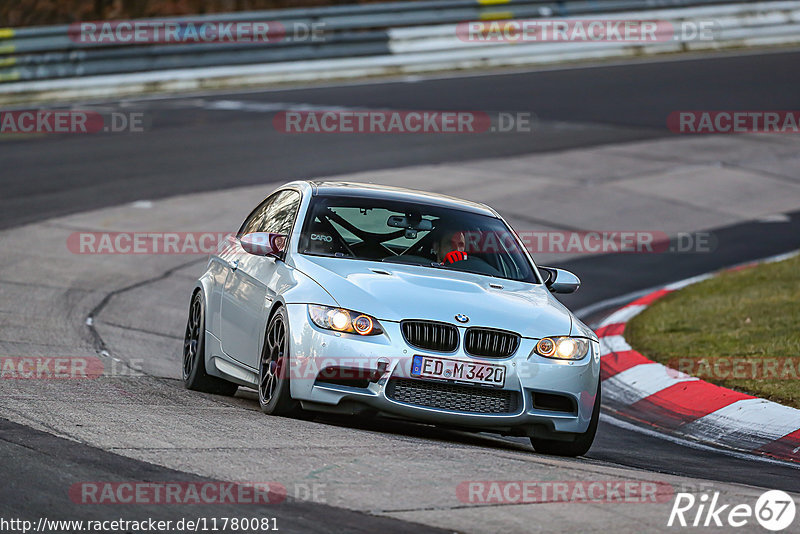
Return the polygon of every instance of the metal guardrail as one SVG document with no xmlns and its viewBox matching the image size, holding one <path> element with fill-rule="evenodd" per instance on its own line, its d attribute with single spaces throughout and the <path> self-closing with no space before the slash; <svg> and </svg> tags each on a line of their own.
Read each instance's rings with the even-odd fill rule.
<svg viewBox="0 0 800 534">
<path fill-rule="evenodd" d="M 128 44 L 80 42 L 75 36 L 75 26 L 67 25 L 23 28 L 0 28 L 0 82 L 39 80 L 174 69 L 271 63 L 318 59 L 344 58 L 391 55 L 390 29 L 414 26 L 437 25 L 475 20 L 521 19 L 584 15 L 665 8 L 744 3 L 752 0 L 507 0 L 432 0 L 417 2 L 401 2 L 231 13 L 183 17 L 137 20 L 151 23 L 176 22 L 182 31 L 191 25 L 206 22 L 277 22 L 289 29 L 317 27 L 323 31 L 313 40 L 288 37 L 277 42 L 132 45 Z"/>
</svg>

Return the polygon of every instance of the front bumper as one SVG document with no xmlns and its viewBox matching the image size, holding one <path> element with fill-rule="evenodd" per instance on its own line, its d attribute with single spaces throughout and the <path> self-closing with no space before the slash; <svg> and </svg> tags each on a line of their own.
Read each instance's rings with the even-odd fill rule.
<svg viewBox="0 0 800 534">
<path fill-rule="evenodd" d="M 579 361 L 559 361 L 530 354 L 537 340 L 523 338 L 516 352 L 510 357 L 502 359 L 472 357 L 463 351 L 463 343 L 455 352 L 445 354 L 418 349 L 406 343 L 398 323 L 380 321 L 385 331 L 383 335 L 364 337 L 321 330 L 310 322 L 306 304 L 287 305 L 290 327 L 291 393 L 306 409 L 346 413 L 355 413 L 365 408 L 387 415 L 435 424 L 501 433 L 542 437 L 574 434 L 586 432 L 591 419 L 600 373 L 599 347 L 593 342 L 591 353 Z M 418 403 L 398 400 L 397 385 L 401 379 L 421 380 L 410 377 L 411 358 L 418 354 L 423 355 L 506 366 L 506 378 L 502 396 L 516 399 L 504 413 L 490 413 L 462 410 L 463 402 L 444 408 L 440 402 L 435 407 Z M 318 380 L 319 371 L 331 367 L 350 369 L 361 378 L 356 387 Z M 436 399 L 445 398 L 451 382 L 424 379 L 436 393 Z M 568 409 L 559 406 L 543 408 L 537 400 L 548 396 L 570 400 Z M 461 385 L 457 386 L 462 393 L 465 387 L 479 395 L 496 397 L 499 388 Z M 463 340 L 464 328 L 459 326 L 459 334 Z"/>
</svg>

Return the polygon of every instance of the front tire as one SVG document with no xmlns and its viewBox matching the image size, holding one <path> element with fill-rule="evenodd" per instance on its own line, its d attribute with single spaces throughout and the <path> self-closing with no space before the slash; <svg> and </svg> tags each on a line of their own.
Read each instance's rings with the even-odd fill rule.
<svg viewBox="0 0 800 534">
<path fill-rule="evenodd" d="M 586 432 L 576 435 L 573 441 L 562 441 L 539 438 L 530 438 L 531 444 L 537 453 L 562 456 L 573 457 L 585 455 L 590 449 L 595 437 L 599 421 L 599 417 L 601 405 L 601 386 L 599 381 L 591 419 Z"/>
<path fill-rule="evenodd" d="M 258 390 L 260 407 L 264 413 L 277 416 L 296 415 L 299 411 L 299 404 L 290 397 L 290 372 L 289 325 L 284 308 L 279 308 L 270 320 L 266 332 L 259 365 L 259 385 Z"/>
<path fill-rule="evenodd" d="M 206 372 L 205 361 L 205 303 L 202 291 L 197 291 L 193 296 L 190 306 L 184 342 L 182 375 L 185 387 L 191 390 L 228 396 L 234 395 L 238 389 L 237 385 L 217 377 L 211 376 Z"/>
</svg>

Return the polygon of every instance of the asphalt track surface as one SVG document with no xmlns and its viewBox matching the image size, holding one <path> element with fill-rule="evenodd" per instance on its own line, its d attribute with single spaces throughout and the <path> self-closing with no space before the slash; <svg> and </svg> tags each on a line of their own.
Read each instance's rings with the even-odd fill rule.
<svg viewBox="0 0 800 534">
<path fill-rule="evenodd" d="M 458 77 L 421 81 L 291 89 L 235 95 L 235 100 L 411 110 L 443 110 L 529 112 L 540 119 L 532 132 L 441 135 L 285 135 L 272 128 L 272 114 L 240 110 L 211 110 L 198 107 L 196 98 L 156 100 L 132 104 L 124 109 L 144 111 L 152 124 L 145 134 L 74 135 L 30 140 L 0 138 L 0 160 L 3 166 L 0 202 L 0 228 L 132 201 L 276 181 L 335 175 L 367 170 L 541 152 L 667 136 L 666 117 L 674 110 L 789 110 L 798 108 L 800 51 L 741 56 L 722 55 L 701 59 L 627 63 L 622 65 L 485 76 Z"/>
<path fill-rule="evenodd" d="M 3 165 L 0 229 L 61 215 L 139 200 L 274 181 L 418 164 L 551 151 L 666 136 L 665 119 L 671 111 L 683 109 L 798 109 L 800 52 L 789 52 L 622 65 L 432 80 L 295 89 L 235 95 L 236 101 L 276 102 L 371 108 L 504 111 L 533 111 L 541 120 L 533 133 L 449 136 L 289 136 L 275 132 L 270 125 L 271 115 L 240 110 L 216 110 L 197 106 L 195 96 L 129 102 L 125 109 L 142 109 L 151 115 L 150 130 L 144 135 L 103 135 L 0 140 L 0 160 Z M 56 516 L 71 517 L 72 504 L 47 481 L 60 477 L 63 481 L 132 479 L 157 480 L 196 479 L 160 467 L 91 448 L 9 422 L 0 422 L 0 452 L 6 460 L 5 483 L 0 490 L 0 511 L 5 516 L 40 516 L 44 508 Z M 563 300 L 574 309 L 674 280 L 800 247 L 800 212 L 794 212 L 785 224 L 746 223 L 714 231 L 719 243 L 715 254 L 591 256 L 562 264 L 581 273 L 585 285 L 579 293 Z M 593 461 L 706 479 L 800 492 L 798 470 L 779 465 L 733 458 L 720 452 L 696 449 L 603 423 L 589 457 Z M 273 516 L 285 513 L 287 531 L 403 531 L 407 524 L 316 504 L 290 502 L 264 513 Z M 86 517 L 111 518 L 119 512 L 97 506 Z M 141 509 L 141 515 L 175 517 L 169 511 Z M 433 432 L 410 425 L 399 432 Z M 195 515 L 210 515 L 206 507 Z"/>
<path fill-rule="evenodd" d="M 159 504 L 137 505 L 122 514 L 103 504 L 83 506 L 79 517 L 74 511 L 75 503 L 62 491 L 53 492 L 54 487 L 62 488 L 86 481 L 107 482 L 124 482 L 130 480 L 196 483 L 209 481 L 201 477 L 134 460 L 35 430 L 4 420 L 0 420 L 0 453 L 4 459 L 6 480 L 0 505 L 0 517 L 13 517 L 37 522 L 43 515 L 50 519 L 79 518 L 83 520 L 112 520 L 123 516 L 127 520 L 177 521 L 181 517 L 191 520 L 214 517 L 241 517 L 245 509 L 249 518 L 267 518 L 283 532 L 298 533 L 335 533 L 340 532 L 373 533 L 377 531 L 389 533 L 408 532 L 408 523 L 399 520 L 371 516 L 318 503 L 311 503 L 289 499 L 278 504 L 245 506 L 238 504 L 200 505 L 188 504 L 178 508 Z M 421 532 L 445 532 L 435 528 L 414 525 Z"/>
</svg>

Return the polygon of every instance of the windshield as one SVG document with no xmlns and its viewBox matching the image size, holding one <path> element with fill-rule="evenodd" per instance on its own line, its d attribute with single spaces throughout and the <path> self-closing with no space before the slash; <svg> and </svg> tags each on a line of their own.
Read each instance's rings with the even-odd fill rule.
<svg viewBox="0 0 800 534">
<path fill-rule="evenodd" d="M 321 196 L 312 198 L 300 236 L 299 253 L 310 255 L 417 265 L 431 268 L 455 270 L 526 282 L 538 283 L 532 267 L 518 241 L 502 220 L 494 217 L 453 209 L 379 199 Z"/>
</svg>

